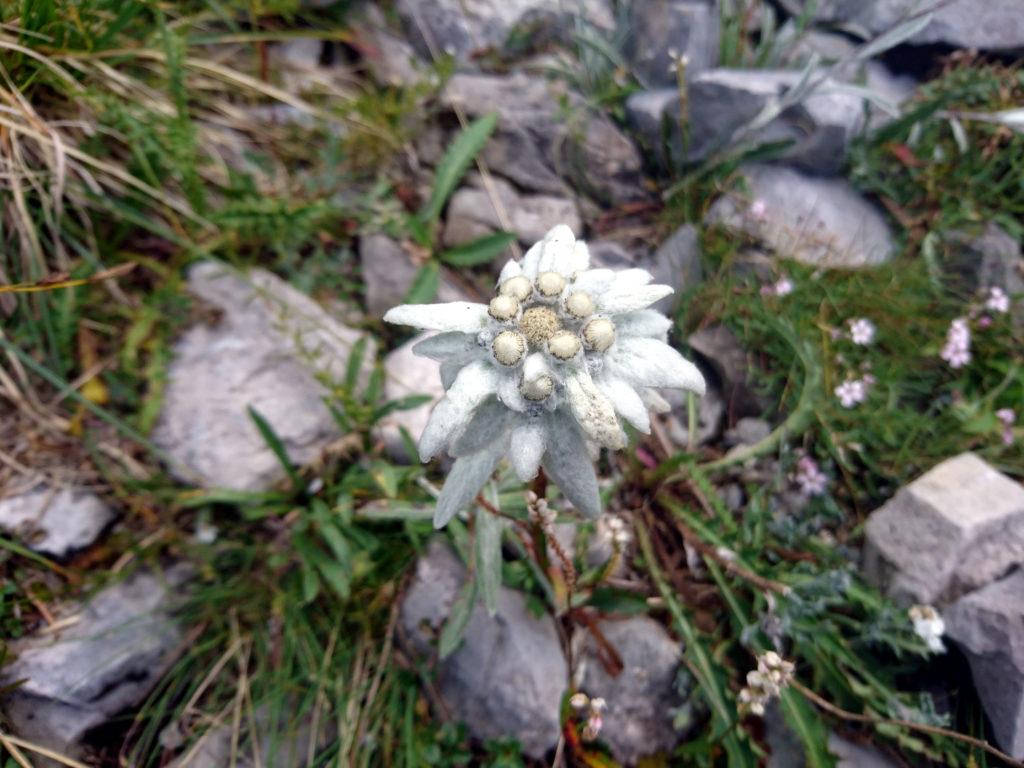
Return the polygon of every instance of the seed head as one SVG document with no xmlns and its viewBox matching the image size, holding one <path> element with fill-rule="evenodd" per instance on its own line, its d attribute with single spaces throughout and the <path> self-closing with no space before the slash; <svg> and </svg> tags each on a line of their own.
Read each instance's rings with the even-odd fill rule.
<svg viewBox="0 0 1024 768">
<path fill-rule="evenodd" d="M 530 343 L 536 346 L 540 346 L 551 337 L 561 328 L 558 317 L 554 311 L 546 307 L 532 307 L 525 311 L 520 322 L 520 329 Z"/>
<path fill-rule="evenodd" d="M 563 291 L 566 286 L 566 280 L 558 272 L 544 272 L 539 274 L 536 281 L 536 286 L 538 291 L 543 297 L 552 298 L 557 296 Z"/>
<path fill-rule="evenodd" d="M 512 297 L 520 302 L 524 302 L 531 296 L 533 288 L 528 278 L 520 275 L 508 279 L 502 283 L 499 289 L 499 294 Z"/>
<path fill-rule="evenodd" d="M 513 319 L 519 310 L 519 301 L 514 297 L 510 295 L 499 295 L 490 301 L 489 305 L 488 314 L 497 321 L 507 321 Z"/>
<path fill-rule="evenodd" d="M 582 346 L 580 341 L 576 334 L 566 330 L 560 330 L 548 339 L 548 351 L 555 357 L 560 360 L 569 360 L 576 356 L 579 352 Z"/>
<path fill-rule="evenodd" d="M 565 308 L 568 313 L 575 318 L 582 319 L 587 317 L 593 314 L 595 307 L 594 302 L 588 294 L 583 292 L 576 292 L 569 295 L 565 301 Z"/>
<path fill-rule="evenodd" d="M 502 365 L 511 367 L 517 364 L 524 357 L 527 347 L 526 338 L 520 333 L 513 331 L 503 331 L 496 336 L 492 343 L 492 349 L 495 359 Z"/>
<path fill-rule="evenodd" d="M 583 330 L 583 338 L 588 348 L 600 352 L 606 351 L 614 342 L 616 337 L 614 324 L 609 320 L 605 318 L 595 318 L 586 324 Z"/>
<path fill-rule="evenodd" d="M 533 379 L 524 379 L 520 386 L 520 392 L 527 400 L 538 402 L 547 399 L 552 393 L 554 389 L 554 383 L 551 377 L 545 374 L 543 374 Z"/>
</svg>

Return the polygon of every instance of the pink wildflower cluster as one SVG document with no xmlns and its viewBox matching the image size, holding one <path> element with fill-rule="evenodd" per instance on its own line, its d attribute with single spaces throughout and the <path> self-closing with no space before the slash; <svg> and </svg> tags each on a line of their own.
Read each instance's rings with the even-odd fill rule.
<svg viewBox="0 0 1024 768">
<path fill-rule="evenodd" d="M 782 297 L 792 293 L 794 286 L 793 282 L 789 277 L 784 275 L 771 285 L 762 286 L 761 291 L 761 296 L 771 296 Z"/>
<path fill-rule="evenodd" d="M 868 318 L 856 318 L 848 321 L 850 332 L 850 338 L 853 343 L 860 346 L 868 346 L 874 341 L 876 333 L 876 326 Z"/>
<path fill-rule="evenodd" d="M 962 317 L 953 320 L 947 333 L 946 342 L 940 353 L 940 357 L 948 363 L 953 369 L 958 369 L 969 363 L 971 359 L 971 332 L 966 318 Z"/>
<path fill-rule="evenodd" d="M 828 478 L 820 468 L 816 461 L 810 456 L 804 455 L 798 460 L 796 470 L 793 475 L 793 479 L 799 487 L 802 494 L 809 497 L 823 495 L 828 488 Z"/>
<path fill-rule="evenodd" d="M 876 381 L 873 375 L 868 373 L 859 378 L 852 379 L 848 378 L 840 384 L 834 389 L 834 393 L 843 407 L 849 409 L 858 405 L 866 400 L 871 387 Z"/>
</svg>

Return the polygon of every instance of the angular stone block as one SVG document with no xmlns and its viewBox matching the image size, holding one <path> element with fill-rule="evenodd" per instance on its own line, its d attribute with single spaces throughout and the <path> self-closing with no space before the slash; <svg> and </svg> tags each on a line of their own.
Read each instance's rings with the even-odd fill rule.
<svg viewBox="0 0 1024 768">
<path fill-rule="evenodd" d="M 1024 562 L 1024 488 L 971 453 L 965 453 L 941 463 L 903 488 L 883 506 L 872 514 L 866 525 L 865 576 L 898 600 L 905 602 L 941 604 L 987 584 L 1001 576 L 1014 565 Z"/>
</svg>

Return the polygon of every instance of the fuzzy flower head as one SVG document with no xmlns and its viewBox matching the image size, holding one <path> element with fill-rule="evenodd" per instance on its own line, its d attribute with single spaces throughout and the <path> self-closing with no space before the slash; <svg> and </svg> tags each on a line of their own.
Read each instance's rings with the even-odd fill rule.
<svg viewBox="0 0 1024 768">
<path fill-rule="evenodd" d="M 671 293 L 671 287 L 651 284 L 652 276 L 642 269 L 589 269 L 589 249 L 564 225 L 558 225 L 519 260 L 510 260 L 501 271 L 495 295 L 487 305 L 467 302 L 397 306 L 384 315 L 385 321 L 440 332 L 416 345 L 414 353 L 440 361 L 446 395 L 434 409 L 419 442 L 420 458 L 425 462 L 445 451 L 457 458 L 438 502 L 434 525 L 442 526 L 471 501 L 506 454 L 523 482 L 533 478 L 541 466 L 578 510 L 593 518 L 601 514 L 596 479 L 586 443 L 613 449 L 625 448 L 626 440 L 620 418 L 647 434 L 650 430 L 649 408 L 664 411 L 669 407 L 656 388 L 671 387 L 704 394 L 705 383 L 698 369 L 666 343 L 671 321 L 648 306 Z"/>
</svg>

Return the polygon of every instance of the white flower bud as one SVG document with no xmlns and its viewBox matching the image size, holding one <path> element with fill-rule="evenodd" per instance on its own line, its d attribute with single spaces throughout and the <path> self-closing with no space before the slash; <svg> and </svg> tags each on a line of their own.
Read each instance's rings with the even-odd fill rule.
<svg viewBox="0 0 1024 768">
<path fill-rule="evenodd" d="M 490 301 L 489 305 L 488 314 L 497 321 L 507 321 L 513 319 L 519 310 L 519 302 L 515 297 L 508 295 L 499 295 Z"/>
<path fill-rule="evenodd" d="M 544 297 L 551 298 L 559 296 L 566 286 L 566 279 L 560 274 L 556 272 L 544 272 L 538 275 L 536 282 L 537 291 Z"/>
<path fill-rule="evenodd" d="M 520 386 L 520 391 L 524 398 L 536 402 L 542 401 L 548 398 L 552 393 L 554 389 L 554 383 L 551 377 L 545 374 L 532 379 L 524 379 Z"/>
<path fill-rule="evenodd" d="M 600 352 L 606 351 L 614 342 L 616 337 L 614 324 L 609 320 L 605 318 L 595 318 L 586 324 L 583 330 L 583 338 L 588 348 Z"/>
<path fill-rule="evenodd" d="M 578 354 L 582 346 L 580 341 L 576 334 L 565 330 L 561 330 L 551 336 L 547 343 L 548 351 L 556 358 L 563 361 L 570 360 Z"/>
<path fill-rule="evenodd" d="M 502 365 L 511 367 L 520 362 L 526 353 L 527 345 L 526 338 L 520 333 L 513 331 L 503 331 L 497 335 L 492 343 L 492 349 L 495 359 Z"/>
<path fill-rule="evenodd" d="M 528 278 L 524 276 L 520 275 L 508 279 L 502 283 L 499 289 L 499 295 L 510 296 L 521 302 L 526 301 L 532 294 L 533 288 Z"/>
<path fill-rule="evenodd" d="M 587 317 L 594 313 L 595 307 L 594 302 L 588 294 L 583 292 L 576 292 L 569 295 L 565 301 L 565 308 L 568 313 L 575 318 L 582 319 Z"/>
</svg>

